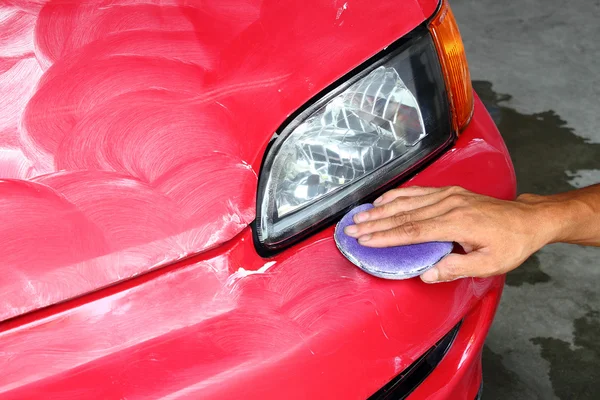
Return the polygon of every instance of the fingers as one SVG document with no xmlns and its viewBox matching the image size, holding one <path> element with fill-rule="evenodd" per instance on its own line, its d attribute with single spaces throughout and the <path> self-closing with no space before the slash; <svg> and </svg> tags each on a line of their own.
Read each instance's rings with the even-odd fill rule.
<svg viewBox="0 0 600 400">
<path fill-rule="evenodd" d="M 353 219 L 355 223 L 359 223 L 376 219 L 386 218 L 401 212 L 411 211 L 419 208 L 434 204 L 454 195 L 459 196 L 467 191 L 459 187 L 432 188 L 412 187 L 407 188 L 402 188 L 393 190 L 384 194 L 380 199 L 383 199 L 372 209 L 356 214 Z"/>
<path fill-rule="evenodd" d="M 411 221 L 387 230 L 375 232 L 360 236 L 358 240 L 360 244 L 370 247 L 385 247 L 405 245 L 435 241 L 457 241 L 457 236 L 456 231 L 459 227 L 455 224 L 450 224 L 446 222 L 446 213 L 442 216 L 418 221 Z"/>
<path fill-rule="evenodd" d="M 443 215 L 456 206 L 453 201 L 443 200 L 440 202 L 435 202 L 431 205 L 427 205 L 423 207 L 410 211 L 390 212 L 389 215 L 385 214 L 379 214 L 387 216 L 379 219 L 373 219 L 369 221 L 346 227 L 344 231 L 347 235 L 357 238 L 364 235 L 376 232 L 389 230 L 400 226 L 410 222 L 415 222 L 432 218 Z M 389 203 L 385 206 L 381 206 L 382 209 L 395 203 Z"/>
<path fill-rule="evenodd" d="M 380 206 L 386 204 L 390 202 L 399 197 L 421 196 L 437 192 L 442 190 L 442 188 L 436 188 L 413 186 L 409 186 L 411 187 L 406 187 L 394 189 L 387 192 L 374 201 L 373 205 Z"/>
<path fill-rule="evenodd" d="M 476 252 L 465 255 L 455 254 L 450 254 L 437 263 L 436 266 L 430 269 L 421 275 L 421 279 L 427 283 L 447 282 L 466 277 L 471 277 L 488 276 L 481 273 L 482 269 L 485 268 L 486 264 L 483 256 Z"/>
<path fill-rule="evenodd" d="M 444 197 L 442 192 L 435 192 L 428 195 L 420 196 L 406 197 L 402 196 L 397 198 L 392 201 L 366 211 L 359 213 L 354 216 L 354 222 L 359 223 L 367 221 L 391 217 L 399 213 L 411 211 L 420 208 L 433 204 L 434 204 Z"/>
</svg>

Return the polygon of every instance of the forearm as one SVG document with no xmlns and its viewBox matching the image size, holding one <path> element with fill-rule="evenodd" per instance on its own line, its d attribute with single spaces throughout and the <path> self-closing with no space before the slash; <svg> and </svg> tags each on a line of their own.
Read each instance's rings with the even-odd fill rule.
<svg viewBox="0 0 600 400">
<path fill-rule="evenodd" d="M 549 196 L 523 195 L 519 196 L 518 201 L 532 205 L 536 214 L 536 220 L 547 235 L 545 240 L 549 243 L 561 242 L 584 245 L 600 246 L 600 184 L 576 190 Z"/>
</svg>

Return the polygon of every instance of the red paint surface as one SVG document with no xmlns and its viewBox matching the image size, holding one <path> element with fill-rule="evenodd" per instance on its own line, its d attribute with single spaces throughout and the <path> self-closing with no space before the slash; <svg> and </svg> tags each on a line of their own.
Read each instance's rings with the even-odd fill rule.
<svg viewBox="0 0 600 400">
<path fill-rule="evenodd" d="M 422 9 L 424 15 L 428 17 L 432 15 L 436 11 L 439 6 L 440 1 L 438 0 L 418 0 L 419 3 Z"/>
<path fill-rule="evenodd" d="M 453 399 L 476 393 L 480 380 L 480 352 L 500 295 L 503 278 L 477 280 L 469 279 L 432 286 L 418 280 L 384 281 L 362 273 L 336 251 L 330 228 L 270 260 L 261 259 L 254 251 L 249 228 L 222 247 L 108 289 L 4 323 L 0 337 L 1 398 L 12 399 L 59 395 L 69 398 L 88 396 L 99 398 L 237 398 L 279 398 L 283 392 L 286 398 L 365 398 L 405 368 L 463 317 L 468 316 L 450 353 L 413 398 Z M 453 149 L 412 180 L 413 184 L 458 184 L 501 198 L 513 198 L 515 187 L 514 176 L 505 147 L 481 103 L 477 100 L 474 119 Z"/>
<path fill-rule="evenodd" d="M 0 179 L 12 179 L 1 184 L 0 212 L 2 216 L 0 258 L 4 260 L 0 277 L 0 321 L 89 292 L 202 252 L 230 240 L 255 218 L 256 175 L 266 143 L 285 118 L 323 88 L 424 20 L 425 16 L 418 1 L 405 1 L 401 9 L 402 18 L 386 18 L 399 10 L 394 1 L 373 5 L 366 1 L 340 2 L 217 1 L 208 3 L 180 1 L 62 1 L 16 2 L 1 7 L 0 37 Z M 367 33 L 376 22 L 377 30 Z M 11 199 L 12 191 L 20 195 Z"/>
<path fill-rule="evenodd" d="M 46 2 L 13 0 L 1 8 L 0 42 L 0 321 L 0 350 L 0 398 L 60 397 L 65 398 L 256 398 L 274 397 L 299 398 L 365 398 L 407 366 L 471 310 L 461 337 L 452 350 L 464 361 L 452 364 L 450 355 L 423 387 L 446 397 L 479 383 L 478 354 L 500 292 L 502 279 L 466 280 L 430 287 L 417 280 L 394 282 L 379 280 L 362 273 L 336 252 L 331 227 L 268 261 L 257 256 L 247 224 L 254 218 L 256 175 L 268 140 L 284 119 L 323 88 L 419 24 L 434 10 L 435 1 L 343 2 L 214 1 L 210 4 L 181 1 Z M 514 197 L 514 174 L 505 147 L 481 103 L 477 102 L 474 120 L 452 149 L 411 181 L 417 185 L 457 184 L 504 199 Z M 442 383 L 451 373 L 458 384 Z"/>
</svg>

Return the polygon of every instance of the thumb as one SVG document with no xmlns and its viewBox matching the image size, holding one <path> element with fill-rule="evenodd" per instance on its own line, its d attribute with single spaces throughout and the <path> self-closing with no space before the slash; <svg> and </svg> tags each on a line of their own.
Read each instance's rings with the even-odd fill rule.
<svg viewBox="0 0 600 400">
<path fill-rule="evenodd" d="M 426 271 L 421 275 L 421 279 L 426 283 L 434 283 L 451 281 L 469 276 L 476 276 L 478 267 L 480 268 L 485 265 L 481 259 L 481 255 L 476 252 L 474 252 L 464 255 L 452 253 L 442 259 L 432 268 Z"/>
</svg>

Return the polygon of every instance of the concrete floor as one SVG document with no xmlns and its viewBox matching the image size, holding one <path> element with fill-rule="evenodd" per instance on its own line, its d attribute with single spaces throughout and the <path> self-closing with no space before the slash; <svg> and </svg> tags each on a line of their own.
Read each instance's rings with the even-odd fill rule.
<svg viewBox="0 0 600 400">
<path fill-rule="evenodd" d="M 492 114 L 511 152 L 517 173 L 520 192 L 553 193 L 600 182 L 600 36 L 600 0 L 517 0 L 509 1 L 487 0 L 450 0 L 459 24 L 466 47 L 475 88 Z M 566 245 L 551 245 L 541 250 L 507 277 L 507 286 L 484 352 L 484 400 L 503 399 L 600 399 L 600 249 Z"/>
</svg>

